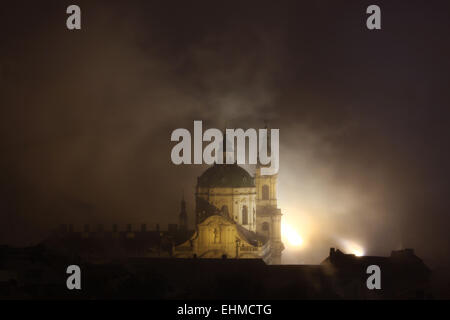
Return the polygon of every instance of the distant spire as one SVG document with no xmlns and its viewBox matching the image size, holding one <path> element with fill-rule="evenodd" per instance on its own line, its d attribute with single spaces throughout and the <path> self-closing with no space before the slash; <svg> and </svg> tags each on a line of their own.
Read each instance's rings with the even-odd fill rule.
<svg viewBox="0 0 450 320">
<path fill-rule="evenodd" d="M 181 204 L 181 208 L 179 216 L 180 231 L 181 230 L 187 231 L 187 220 L 186 203 L 184 197 L 184 190 L 183 188 Z"/>
<path fill-rule="evenodd" d="M 185 213 L 186 204 L 184 196 L 184 188 L 182 192 L 181 207 L 181 214 L 183 214 L 183 211 Z"/>
</svg>

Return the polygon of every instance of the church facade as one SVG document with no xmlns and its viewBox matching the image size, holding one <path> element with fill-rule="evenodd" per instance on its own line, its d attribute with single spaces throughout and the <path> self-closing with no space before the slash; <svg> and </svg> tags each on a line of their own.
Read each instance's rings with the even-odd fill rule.
<svg viewBox="0 0 450 320">
<path fill-rule="evenodd" d="M 181 202 L 181 211 L 179 215 L 179 224 L 169 224 L 167 230 L 161 230 L 158 223 L 155 228 L 147 228 L 147 224 L 142 224 L 140 230 L 133 230 L 132 225 L 128 224 L 125 230 L 119 230 L 118 225 L 113 224 L 112 230 L 107 230 L 100 224 L 93 230 L 87 225 L 80 231 L 75 231 L 72 225 L 62 225 L 59 231 L 45 243 L 66 250 L 93 261 L 109 258 L 126 257 L 160 257 L 214 259 L 262 259 L 268 264 L 281 264 L 281 255 L 284 248 L 281 238 L 281 222 L 282 214 L 277 205 L 277 188 L 278 174 L 264 175 L 260 172 L 264 166 L 257 164 L 254 176 L 236 163 L 230 163 L 231 152 L 225 152 L 225 138 L 222 147 L 223 164 L 216 163 L 208 168 L 198 177 L 195 192 L 195 224 L 193 228 L 188 228 L 188 217 L 184 196 Z"/>
<path fill-rule="evenodd" d="M 195 231 L 190 238 L 174 247 L 172 255 L 176 258 L 236 258 L 241 259 L 262 258 L 267 264 L 281 264 L 281 254 L 284 248 L 281 238 L 281 211 L 277 206 L 277 174 L 269 175 L 261 175 L 261 166 L 257 165 L 255 176 L 251 176 L 246 170 L 236 164 L 215 164 L 207 169 L 197 180 L 195 199 Z M 180 226 L 187 215 L 182 208 L 180 216 Z"/>
</svg>

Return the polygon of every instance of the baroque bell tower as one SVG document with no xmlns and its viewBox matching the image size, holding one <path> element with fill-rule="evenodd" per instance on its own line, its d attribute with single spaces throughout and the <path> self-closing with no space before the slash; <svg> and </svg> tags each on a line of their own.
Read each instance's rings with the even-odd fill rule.
<svg viewBox="0 0 450 320">
<path fill-rule="evenodd" d="M 256 197 L 256 202 L 257 206 L 277 208 L 277 188 L 278 172 L 271 175 L 261 175 L 261 168 L 266 167 L 270 167 L 270 165 L 262 165 L 260 162 L 258 156 L 258 162 L 256 166 L 255 179 L 255 183 L 257 196 Z M 270 130 L 266 124 L 265 128 L 267 131 L 267 154 L 269 155 L 271 152 L 270 145 L 270 141 L 271 137 L 270 134 Z"/>
<path fill-rule="evenodd" d="M 284 249 L 284 246 L 281 240 L 281 219 L 282 215 L 281 211 L 277 206 L 277 191 L 278 173 L 266 175 L 261 175 L 261 168 L 271 166 L 269 165 L 263 165 L 258 161 L 256 167 L 255 176 L 256 198 L 256 207 L 257 233 L 261 234 L 269 238 L 271 245 L 271 255 L 270 264 L 281 264 L 281 254 Z M 270 145 L 271 138 L 270 135 L 270 130 L 266 124 L 265 128 L 267 131 L 267 154 L 271 154 Z"/>
</svg>

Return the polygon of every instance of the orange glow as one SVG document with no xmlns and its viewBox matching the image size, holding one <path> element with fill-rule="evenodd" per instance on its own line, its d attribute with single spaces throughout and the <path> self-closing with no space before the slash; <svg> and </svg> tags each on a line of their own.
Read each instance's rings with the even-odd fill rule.
<svg viewBox="0 0 450 320">
<path fill-rule="evenodd" d="M 343 247 L 343 251 L 347 253 L 354 254 L 354 255 L 359 257 L 364 255 L 365 252 L 363 247 L 353 242 L 346 240 L 342 240 L 341 242 Z"/>
<path fill-rule="evenodd" d="M 290 225 L 284 222 L 282 222 L 281 227 L 282 238 L 283 242 L 287 242 L 290 245 L 296 247 L 301 247 L 304 243 L 303 239 L 297 231 Z"/>
</svg>

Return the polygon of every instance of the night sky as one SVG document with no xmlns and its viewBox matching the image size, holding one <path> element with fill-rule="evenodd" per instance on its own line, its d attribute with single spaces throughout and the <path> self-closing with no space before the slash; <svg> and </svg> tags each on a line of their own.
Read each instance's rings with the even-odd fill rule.
<svg viewBox="0 0 450 320">
<path fill-rule="evenodd" d="M 0 200 L 0 244 L 27 245 L 39 242 L 50 230 L 62 223 L 72 223 L 79 228 L 85 223 L 106 225 L 133 223 L 136 229 L 142 223 L 176 223 L 183 189 L 192 227 L 196 178 L 207 166 L 172 165 L 170 158 L 171 147 L 170 134 L 175 128 L 186 128 L 193 132 L 193 120 L 203 120 L 204 128 L 262 128 L 266 119 L 271 127 L 280 129 L 279 206 L 284 214 L 283 220 L 298 232 L 305 241 L 303 248 L 286 250 L 286 261 L 301 263 L 318 263 L 326 257 L 330 246 L 343 246 L 348 241 L 358 243 L 368 255 L 389 255 L 391 250 L 410 247 L 431 266 L 450 265 L 450 159 L 448 146 L 450 93 L 450 5 L 448 1 L 99 1 L 41 1 L 3 1 L 0 8 Z M 77 3 L 82 9 L 82 31 L 69 31 L 66 27 L 66 7 Z M 378 4 L 382 11 L 382 30 L 370 31 L 366 28 L 366 9 L 369 4 Z"/>
</svg>

